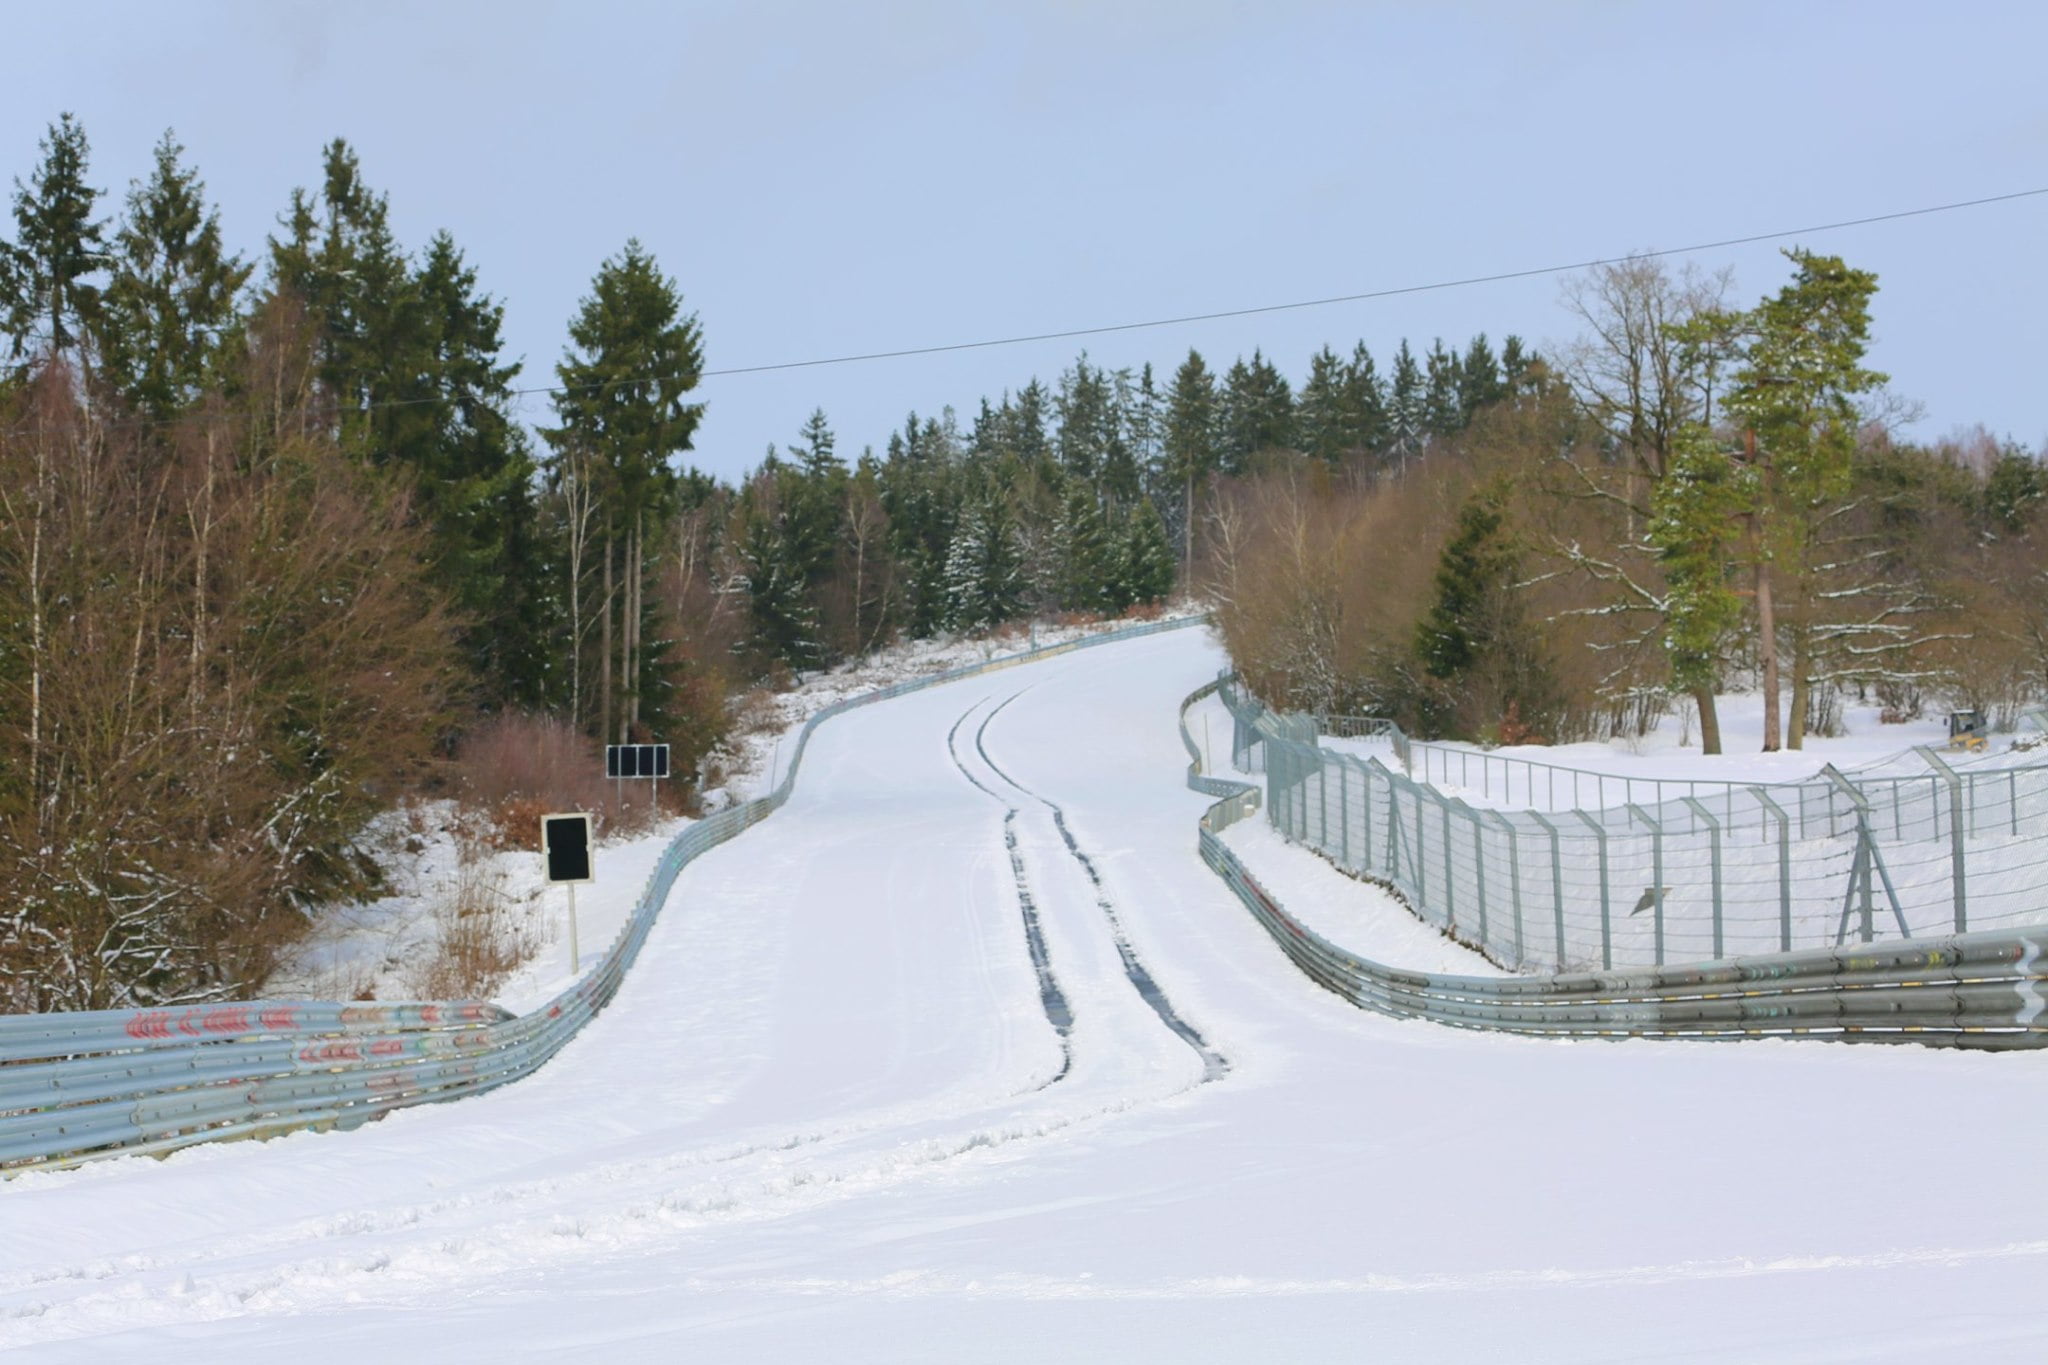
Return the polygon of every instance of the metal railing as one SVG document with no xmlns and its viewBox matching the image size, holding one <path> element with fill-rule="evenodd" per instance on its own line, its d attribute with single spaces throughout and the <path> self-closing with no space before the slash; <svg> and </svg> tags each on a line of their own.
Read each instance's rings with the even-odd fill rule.
<svg viewBox="0 0 2048 1365">
<path fill-rule="evenodd" d="M 664 850 L 619 935 L 598 962 L 569 988 L 529 1014 L 517 1016 L 486 1002 L 379 1004 L 273 1001 L 185 1008 L 0 1016 L 0 1171 L 69 1164 L 95 1157 L 164 1151 L 200 1142 L 322 1128 L 351 1128 L 394 1108 L 466 1097 L 518 1080 L 541 1067 L 611 1000 L 640 951 L 680 871 L 693 859 L 765 818 L 788 800 L 809 738 L 820 724 L 847 711 L 919 690 L 1078 650 L 1200 624 L 1202 616 L 1128 627 L 910 680 L 829 705 L 800 729 L 787 769 L 771 793 L 690 825 Z"/>
<path fill-rule="evenodd" d="M 1620 789 L 1621 802 L 1601 807 L 1545 805 L 1513 809 L 1480 805 L 1381 763 L 1320 745 L 1314 719 L 1274 714 L 1232 682 L 1219 689 L 1233 717 L 1233 752 L 1243 770 L 1265 774 L 1267 818 L 1288 837 L 1323 854 L 1346 871 L 1396 888 L 1420 916 L 1510 970 L 1565 971 L 1674 963 L 1989 929 L 2017 929 L 2048 919 L 2048 765 L 1969 767 L 1929 748 L 1906 755 L 1919 772 L 1909 778 L 1871 769 L 1850 776 L 1827 767 L 1816 778 L 1789 784 L 1662 783 L 1654 790 Z"/>
<path fill-rule="evenodd" d="M 2048 932 L 1970 933 L 1912 942 L 1772 954 L 1648 970 L 1500 978 L 1413 972 L 1360 957 L 1326 939 L 1286 911 L 1219 836 L 1225 828 L 1258 810 L 1256 786 L 1203 774 L 1201 752 L 1187 731 L 1187 710 L 1227 685 L 1221 680 L 1199 689 L 1182 703 L 1181 735 L 1190 756 L 1188 786 L 1221 798 L 1206 811 L 1197 833 L 1200 854 L 1302 972 L 1342 998 L 1376 1012 L 1457 1027 L 1556 1037 L 1646 1037 L 1696 1039 L 1788 1037 L 1994 1049 L 2048 1047 Z"/>
</svg>

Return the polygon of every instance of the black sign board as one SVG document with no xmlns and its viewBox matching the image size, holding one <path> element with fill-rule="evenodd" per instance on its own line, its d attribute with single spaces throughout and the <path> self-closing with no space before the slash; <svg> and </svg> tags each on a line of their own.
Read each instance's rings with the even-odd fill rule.
<svg viewBox="0 0 2048 1365">
<path fill-rule="evenodd" d="M 670 747 L 667 743 L 607 745 L 605 753 L 605 777 L 610 778 L 670 778 Z"/>
<path fill-rule="evenodd" d="M 547 881 L 552 884 L 567 883 L 588 883 L 593 881 L 591 851 L 591 815 L 581 813 L 543 815 L 543 838 Z"/>
</svg>

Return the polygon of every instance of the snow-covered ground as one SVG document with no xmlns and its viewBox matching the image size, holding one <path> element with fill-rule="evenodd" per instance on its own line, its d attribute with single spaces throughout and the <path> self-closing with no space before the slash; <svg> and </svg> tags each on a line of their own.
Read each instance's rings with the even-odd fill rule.
<svg viewBox="0 0 2048 1365">
<path fill-rule="evenodd" d="M 519 964 L 486 995 L 517 1014 L 549 1001 L 575 979 L 568 957 L 568 892 L 545 883 L 537 850 L 488 848 L 491 831 L 480 814 L 444 800 L 408 804 L 377 819 L 358 845 L 384 872 L 386 894 L 364 901 L 320 906 L 311 929 L 272 974 L 260 994 L 270 999 L 385 1000 L 443 999 L 455 993 L 434 970 L 444 933 L 464 907 L 487 906 L 495 919 L 491 931 Z M 1111 631 L 1128 623 L 1111 620 L 1063 624 L 1025 623 L 983 636 L 904 641 L 847 664 L 803 678 L 789 691 L 764 696 L 754 722 L 711 756 L 720 780 L 703 792 L 704 806 L 714 811 L 765 793 L 785 771 L 789 744 L 805 719 L 841 699 L 1010 653 Z M 670 817 L 636 832 L 604 838 L 595 860 L 596 883 L 576 888 L 578 954 L 587 969 L 622 929 L 660 853 L 690 821 Z M 1198 608 L 1182 603 L 1163 613 L 1169 618 L 1194 614 Z"/>
<path fill-rule="evenodd" d="M 262 994 L 270 999 L 385 1000 L 444 999 L 452 993 L 434 969 L 444 932 L 465 906 L 489 908 L 492 932 L 519 963 L 487 996 L 517 1013 L 537 1007 L 571 984 L 575 975 L 568 957 L 567 890 L 546 885 L 538 851 L 490 849 L 479 816 L 466 816 L 450 801 L 410 805 L 378 819 L 365 843 L 379 857 L 388 893 L 371 901 L 322 906 L 311 930 L 268 981 Z M 582 967 L 589 968 L 621 930 L 660 854 L 689 821 L 666 818 L 646 831 L 601 843 L 593 859 L 596 882 L 576 887 L 577 945 Z"/>
<path fill-rule="evenodd" d="M 1416 744 L 1413 776 L 1478 807 L 1568 809 L 1573 805 L 1571 773 L 1598 774 L 1644 781 L 1763 784 L 1795 782 L 1815 776 L 1827 764 L 1852 777 L 1863 771 L 1925 775 L 1930 770 L 1911 750 L 1928 745 L 1942 750 L 1947 742 L 1946 717 L 1931 711 L 1919 720 L 1885 725 L 1878 706 L 1845 704 L 1842 735 L 1806 737 L 1803 749 L 1762 753 L 1763 705 L 1759 694 L 1738 692 L 1717 698 L 1723 753 L 1703 755 L 1693 706 L 1683 699 L 1643 737 L 1556 745 L 1501 746 L 1489 749 L 1458 743 Z M 2038 725 L 2029 719 L 2017 734 L 1991 736 L 1984 761 L 2048 762 Z M 1659 798 L 1640 784 L 1628 796 L 1616 782 L 1601 787 L 1582 780 L 1577 784 L 1578 803 L 1589 809 Z M 1325 738 L 1325 746 L 1397 767 L 1386 739 Z M 1966 765 L 1976 760 L 1958 752 L 1953 761 Z M 1553 779 L 1545 768 L 1561 770 Z"/>
<path fill-rule="evenodd" d="M 0 1345 L 37 1361 L 470 1359 L 781 1361 L 1806 1361 L 2039 1360 L 2048 1349 L 2048 1252 L 2029 1178 L 2048 1119 L 2048 1058 L 1788 1043 L 1572 1043 L 1495 1037 L 1377 1018 L 1304 981 L 1197 857 L 1176 705 L 1222 662 L 1199 630 L 1065 656 L 853 712 L 820 729 L 788 807 L 688 868 L 617 1001 L 539 1075 L 505 1090 L 366 1126 L 20 1177 L 0 1189 Z M 1247 836 L 1254 869 L 1300 901 L 1358 894 L 1339 874 Z"/>
</svg>

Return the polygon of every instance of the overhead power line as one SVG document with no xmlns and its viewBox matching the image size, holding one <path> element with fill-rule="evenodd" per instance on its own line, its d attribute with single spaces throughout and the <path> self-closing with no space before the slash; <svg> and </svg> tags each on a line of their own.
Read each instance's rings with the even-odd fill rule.
<svg viewBox="0 0 2048 1365">
<path fill-rule="evenodd" d="M 1398 297 L 1566 273 L 1641 259 L 1671 257 L 1912 218 L 2048 195 L 2048 186 L 2003 194 L 1801 227 L 1746 235 L 1668 248 L 1351 293 L 1297 301 L 953 343 L 868 352 L 784 362 L 705 370 L 702 377 L 725 377 L 1012 346 L 1045 341 L 1073 339 Z M 528 394 L 559 392 L 559 387 L 539 387 L 519 391 Z"/>
<path fill-rule="evenodd" d="M 1566 273 L 1636 260 L 1671 257 L 1982 207 L 2048 195 L 2048 186 L 1795 228 L 1775 230 L 1679 246 L 1302 300 L 959 342 L 881 350 L 781 362 L 702 370 L 700 378 L 730 377 L 979 350 L 1113 334 L 1399 297 Z M 507 390 L 508 396 L 522 398 L 578 391 L 591 392 L 643 382 L 656 376 L 641 375 L 582 386 L 540 385 Z M 387 410 L 442 401 L 438 396 L 376 402 L 351 411 Z M 162 425 L 162 420 L 137 418 L 109 424 L 110 429 Z"/>
</svg>

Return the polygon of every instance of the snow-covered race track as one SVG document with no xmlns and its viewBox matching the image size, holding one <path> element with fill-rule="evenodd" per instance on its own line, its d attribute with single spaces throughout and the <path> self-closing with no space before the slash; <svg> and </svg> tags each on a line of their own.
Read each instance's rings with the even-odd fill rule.
<svg viewBox="0 0 2048 1365">
<path fill-rule="evenodd" d="M 851 712 L 818 730 L 787 808 L 689 866 L 617 1001 L 540 1074 L 503 1092 L 394 1115 L 353 1133 L 309 1134 L 24 1176 L 0 1188 L 0 1347 L 51 1360 L 747 1360 L 1923 1360 L 2038 1360 L 2048 1351 L 2048 1235 L 2035 1178 L 2048 1116 L 2048 1058 L 1794 1044 L 1558 1043 L 1456 1032 L 1364 1014 L 1302 979 L 1195 855 L 1194 823 L 1208 800 L 1186 790 L 1176 706 L 1222 662 L 1202 632 L 1184 631 L 1067 655 Z"/>
</svg>

